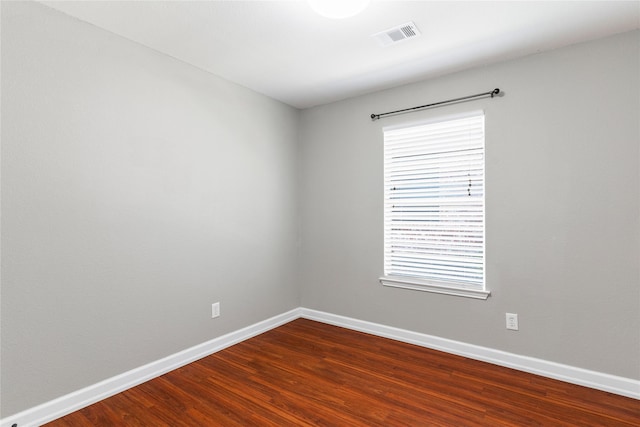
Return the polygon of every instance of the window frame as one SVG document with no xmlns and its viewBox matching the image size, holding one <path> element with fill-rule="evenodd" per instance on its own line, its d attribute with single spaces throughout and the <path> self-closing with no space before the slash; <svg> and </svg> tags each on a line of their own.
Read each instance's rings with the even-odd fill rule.
<svg viewBox="0 0 640 427">
<path fill-rule="evenodd" d="M 482 116 L 482 178 L 483 182 L 482 203 L 482 287 L 476 284 L 460 283 L 453 281 L 441 281 L 425 277 L 398 275 L 388 275 L 386 271 L 379 279 L 380 283 L 385 286 L 443 294 L 486 300 L 491 295 L 486 285 L 486 197 L 486 141 L 485 114 L 483 110 L 475 110 L 460 114 L 440 116 L 428 120 L 404 123 L 383 128 L 383 148 L 385 159 L 387 154 L 387 132 L 431 125 L 473 117 Z M 384 183 L 384 202 L 385 210 L 383 227 L 387 226 L 387 187 Z M 385 249 L 384 260 L 385 270 L 387 265 L 387 232 L 385 227 L 384 244 Z M 386 159 L 383 168 L 384 176 L 387 177 L 387 164 Z"/>
</svg>

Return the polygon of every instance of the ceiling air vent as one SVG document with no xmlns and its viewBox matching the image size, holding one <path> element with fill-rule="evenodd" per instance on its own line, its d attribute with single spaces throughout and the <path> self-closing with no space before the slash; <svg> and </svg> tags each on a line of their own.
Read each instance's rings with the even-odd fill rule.
<svg viewBox="0 0 640 427">
<path fill-rule="evenodd" d="M 372 35 L 372 37 L 378 41 L 381 46 L 387 46 L 393 44 L 422 35 L 413 22 L 409 22 L 383 31 Z"/>
</svg>

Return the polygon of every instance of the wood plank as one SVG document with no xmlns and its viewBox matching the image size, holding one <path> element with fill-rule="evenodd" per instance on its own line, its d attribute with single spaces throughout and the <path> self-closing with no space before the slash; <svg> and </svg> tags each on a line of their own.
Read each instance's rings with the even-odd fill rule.
<svg viewBox="0 0 640 427">
<path fill-rule="evenodd" d="M 54 421 L 47 426 L 414 426 L 640 426 L 640 401 L 445 353 L 304 319 L 298 319 Z"/>
</svg>

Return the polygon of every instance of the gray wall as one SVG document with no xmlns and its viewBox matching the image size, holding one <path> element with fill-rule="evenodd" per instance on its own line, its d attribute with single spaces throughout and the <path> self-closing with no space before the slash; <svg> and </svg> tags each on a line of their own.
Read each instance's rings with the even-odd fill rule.
<svg viewBox="0 0 640 427">
<path fill-rule="evenodd" d="M 6 416 L 299 306 L 295 274 L 296 234 L 296 157 L 299 111 L 38 4 L 2 2 L 2 416 Z M 222 317 L 211 320 L 211 303 L 221 301 Z"/>
<path fill-rule="evenodd" d="M 640 33 L 635 32 L 414 84 L 303 111 L 301 119 L 300 181 L 301 219 L 301 296 L 302 306 L 624 377 L 640 379 L 640 171 Z M 377 280 L 383 273 L 383 222 L 382 127 L 475 109 L 484 109 L 486 116 L 486 236 L 487 284 L 493 295 L 486 301 L 384 287 Z M 368 115 L 490 90 L 499 86 L 506 94 L 500 99 L 475 101 L 371 122 Z M 505 330 L 505 312 L 519 313 L 520 331 Z"/>
</svg>

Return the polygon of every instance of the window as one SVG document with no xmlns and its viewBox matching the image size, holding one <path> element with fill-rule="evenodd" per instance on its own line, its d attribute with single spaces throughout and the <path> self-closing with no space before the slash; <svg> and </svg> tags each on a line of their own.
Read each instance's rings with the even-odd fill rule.
<svg viewBox="0 0 640 427">
<path fill-rule="evenodd" d="M 384 277 L 379 279 L 385 285 L 484 299 L 490 294 L 485 287 L 484 165 L 484 113 L 475 113 L 412 126 L 384 128 Z"/>
</svg>

